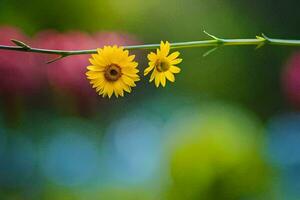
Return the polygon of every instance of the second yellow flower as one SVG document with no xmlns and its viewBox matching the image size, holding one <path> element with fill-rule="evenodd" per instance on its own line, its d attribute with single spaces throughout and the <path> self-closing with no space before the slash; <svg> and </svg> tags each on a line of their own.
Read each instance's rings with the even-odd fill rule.
<svg viewBox="0 0 300 200">
<path fill-rule="evenodd" d="M 172 82 L 175 82 L 175 78 L 174 74 L 178 73 L 182 70 L 178 67 L 174 65 L 176 65 L 182 62 L 182 59 L 178 58 L 180 54 L 178 51 L 174 52 L 169 55 L 170 49 L 170 44 L 169 42 L 165 42 L 165 43 L 161 41 L 160 45 L 160 49 L 157 49 L 156 53 L 151 52 L 148 56 L 149 62 L 149 67 L 145 69 L 144 73 L 145 77 L 149 72 L 153 71 L 150 77 L 150 81 L 151 83 L 154 79 L 156 87 L 159 87 L 160 83 L 164 88 L 166 84 L 166 79 L 167 79 Z"/>
</svg>

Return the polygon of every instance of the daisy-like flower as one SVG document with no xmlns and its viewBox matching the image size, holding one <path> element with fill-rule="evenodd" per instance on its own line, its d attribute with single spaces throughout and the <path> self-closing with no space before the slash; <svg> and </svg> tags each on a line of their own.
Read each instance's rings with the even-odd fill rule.
<svg viewBox="0 0 300 200">
<path fill-rule="evenodd" d="M 182 62 L 182 59 L 181 59 L 177 57 L 181 54 L 177 51 L 169 55 L 170 49 L 170 44 L 167 40 L 165 43 L 161 41 L 159 50 L 158 48 L 156 52 L 157 53 L 152 52 L 148 55 L 149 63 L 149 67 L 145 69 L 144 74 L 145 77 L 149 72 L 153 71 L 152 72 L 149 82 L 152 82 L 155 78 L 155 83 L 156 87 L 159 87 L 160 83 L 164 88 L 166 84 L 166 79 L 167 79 L 172 82 L 176 81 L 175 80 L 174 74 L 178 73 L 182 70 L 178 67 L 174 65 L 176 65 Z"/>
<path fill-rule="evenodd" d="M 116 97 L 120 96 L 124 96 L 124 91 L 131 93 L 131 88 L 136 86 L 135 82 L 140 80 L 138 74 L 139 70 L 137 69 L 138 63 L 134 61 L 135 55 L 130 55 L 129 57 L 129 52 L 122 47 L 115 46 L 106 46 L 102 49 L 98 49 L 98 54 L 93 54 L 91 59 L 89 59 L 91 65 L 87 67 L 88 71 L 86 74 L 92 85 L 96 90 L 98 94 L 104 97 L 108 96 L 110 98 L 114 93 Z"/>
</svg>

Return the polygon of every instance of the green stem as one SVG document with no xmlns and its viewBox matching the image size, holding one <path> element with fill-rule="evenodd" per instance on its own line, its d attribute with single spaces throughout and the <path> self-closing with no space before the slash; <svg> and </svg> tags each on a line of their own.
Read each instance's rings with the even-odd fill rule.
<svg viewBox="0 0 300 200">
<path fill-rule="evenodd" d="M 255 39 L 224 39 L 218 38 L 205 32 L 207 34 L 214 39 L 208 40 L 197 41 L 183 42 L 171 43 L 171 48 L 174 49 L 188 48 L 199 47 L 207 47 L 230 46 L 256 46 L 260 47 L 264 45 L 270 45 L 293 46 L 300 46 L 300 40 L 293 40 L 277 39 L 269 38 L 264 35 Z M 0 50 L 18 51 L 38 53 L 59 55 L 59 57 L 53 60 L 53 62 L 57 60 L 68 56 L 75 55 L 88 54 L 92 54 L 97 53 L 97 49 L 83 50 L 59 50 L 47 49 L 33 48 L 26 44 L 20 41 L 12 40 L 17 46 L 6 46 L 0 45 Z M 143 49 L 148 50 L 159 48 L 160 44 L 149 44 L 145 45 L 125 46 L 124 45 L 124 49 L 131 50 Z"/>
</svg>

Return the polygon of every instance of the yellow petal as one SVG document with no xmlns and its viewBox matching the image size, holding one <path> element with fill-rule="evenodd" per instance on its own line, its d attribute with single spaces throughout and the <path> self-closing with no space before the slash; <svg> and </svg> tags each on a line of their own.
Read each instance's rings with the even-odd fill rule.
<svg viewBox="0 0 300 200">
<path fill-rule="evenodd" d="M 161 49 L 156 49 L 156 53 L 158 57 L 159 56 L 161 51 L 159 50 Z"/>
<path fill-rule="evenodd" d="M 175 66 L 171 66 L 169 69 L 170 72 L 174 73 L 178 73 L 182 70 L 180 68 Z"/>
<path fill-rule="evenodd" d="M 100 77 L 96 79 L 93 79 L 89 82 L 93 85 L 99 86 L 96 84 L 100 83 L 100 84 L 104 82 L 106 80 L 102 77 Z"/>
<path fill-rule="evenodd" d="M 140 78 L 138 77 L 131 77 L 135 82 L 138 81 L 140 81 Z"/>
<path fill-rule="evenodd" d="M 101 91 L 100 89 L 99 95 L 100 93 L 100 95 L 103 94 L 103 97 L 107 96 L 107 90 L 106 83 Z"/>
<path fill-rule="evenodd" d="M 148 62 L 148 65 L 151 66 L 155 66 L 156 62 L 156 61 L 157 60 Z"/>
<path fill-rule="evenodd" d="M 166 78 L 164 74 L 165 73 L 160 73 L 160 81 L 162 86 L 165 87 L 166 83 Z"/>
<path fill-rule="evenodd" d="M 124 82 L 125 83 L 130 86 L 132 87 L 136 86 L 136 85 L 132 79 L 125 75 L 124 75 L 121 77 Z"/>
<path fill-rule="evenodd" d="M 114 93 L 116 97 L 117 99 L 119 95 L 117 91 L 114 91 Z"/>
<path fill-rule="evenodd" d="M 121 80 L 120 83 L 122 87 L 126 92 L 130 93 L 131 92 L 131 88 L 126 84 L 125 84 L 123 80 Z"/>
<path fill-rule="evenodd" d="M 125 61 L 125 62 L 116 63 L 120 65 L 118 66 L 121 66 L 123 68 L 135 68 L 139 65 L 138 64 L 137 62 L 129 62 Z"/>
<path fill-rule="evenodd" d="M 116 96 L 121 95 L 119 96 L 124 96 L 124 94 L 123 87 L 124 89 L 122 82 L 123 81 L 119 81 L 119 80 L 115 82 L 114 81 L 114 86 L 115 94 Z"/>
<path fill-rule="evenodd" d="M 95 66 L 100 65 L 98 62 L 91 58 L 90 57 L 89 61 L 91 64 Z"/>
<path fill-rule="evenodd" d="M 164 73 L 166 77 L 169 81 L 174 82 L 175 80 L 175 76 L 169 71 L 168 71 L 164 72 Z"/>
<path fill-rule="evenodd" d="M 102 59 L 104 58 L 97 54 L 92 54 L 92 56 L 94 60 L 98 65 L 102 66 L 106 66 L 108 64 L 105 59 Z"/>
<path fill-rule="evenodd" d="M 176 52 L 174 52 L 168 56 L 169 61 L 170 60 L 173 60 L 177 58 L 180 54 L 177 50 Z"/>
<path fill-rule="evenodd" d="M 155 77 L 155 83 L 156 87 L 159 87 L 160 83 L 160 77 L 158 73 Z"/>
<path fill-rule="evenodd" d="M 108 98 L 109 97 L 110 99 L 114 91 L 114 89 L 111 83 L 107 84 L 106 85 Z"/>
<path fill-rule="evenodd" d="M 132 55 L 128 57 L 128 61 L 130 62 L 134 60 L 135 56 L 136 55 Z"/>
<path fill-rule="evenodd" d="M 105 68 L 103 67 L 98 66 L 94 66 L 90 65 L 92 66 L 87 66 L 87 69 L 93 71 L 100 71 L 98 72 L 104 71 Z"/>
<path fill-rule="evenodd" d="M 96 79 L 91 79 L 91 83 L 93 83 L 93 84 L 98 82 L 99 81 L 105 81 L 104 75 L 103 74 L 99 74 Z"/>
<path fill-rule="evenodd" d="M 128 77 L 132 79 L 139 79 L 139 75 L 134 73 L 130 73 L 122 72 L 123 75 Z"/>
<path fill-rule="evenodd" d="M 161 56 L 165 57 L 169 54 L 170 48 L 170 44 L 167 40 L 166 43 L 162 43 L 164 42 L 162 40 L 160 46 L 161 52 Z"/>
<path fill-rule="evenodd" d="M 122 98 L 124 95 L 124 90 L 122 89 L 120 91 L 119 89 L 119 94 Z"/>
<path fill-rule="evenodd" d="M 157 57 L 155 53 L 152 52 L 147 55 L 148 60 L 152 61 L 155 60 L 156 60 Z"/>
<path fill-rule="evenodd" d="M 92 71 L 88 71 L 87 73 L 86 71 L 86 74 L 89 80 L 90 79 L 98 79 L 99 77 L 100 75 L 101 77 L 101 72 L 99 73 L 100 72 L 96 73 Z"/>
<path fill-rule="evenodd" d="M 152 82 L 154 79 L 157 73 L 156 70 L 153 70 L 152 74 L 151 74 L 149 82 Z"/>
<path fill-rule="evenodd" d="M 125 48 L 121 47 L 121 49 L 124 55 L 124 57 L 128 57 L 129 55 L 129 51 L 127 50 L 124 51 L 123 49 Z"/>
<path fill-rule="evenodd" d="M 144 71 L 144 76 L 146 76 L 152 69 L 153 71 L 154 66 L 151 66 L 147 67 Z"/>
<path fill-rule="evenodd" d="M 102 93 L 104 87 L 96 87 L 96 92 L 98 92 Z"/>
<path fill-rule="evenodd" d="M 119 94 L 119 92 L 117 88 L 114 88 L 113 93 L 114 91 L 114 95 L 118 98 Z"/>
<path fill-rule="evenodd" d="M 129 74 L 137 74 L 139 72 L 138 68 L 126 67 L 121 67 L 121 69 L 122 73 Z"/>
<path fill-rule="evenodd" d="M 181 63 L 182 61 L 182 59 L 178 58 L 174 60 L 173 59 L 170 63 L 172 64 L 170 65 L 175 65 Z"/>
</svg>

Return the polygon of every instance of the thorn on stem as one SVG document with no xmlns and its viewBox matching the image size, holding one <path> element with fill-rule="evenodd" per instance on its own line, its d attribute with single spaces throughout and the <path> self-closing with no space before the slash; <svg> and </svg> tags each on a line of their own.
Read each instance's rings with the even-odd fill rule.
<svg viewBox="0 0 300 200">
<path fill-rule="evenodd" d="M 215 47 L 209 50 L 203 54 L 203 57 L 205 57 L 209 55 L 218 49 L 220 46 L 216 46 L 218 47 Z"/>
<path fill-rule="evenodd" d="M 256 39 L 258 39 L 262 41 L 263 41 L 267 40 L 265 38 L 260 36 L 256 36 Z"/>
<path fill-rule="evenodd" d="M 256 39 L 260 40 L 260 43 L 256 46 L 255 50 L 256 50 L 264 46 L 266 41 L 266 39 L 265 38 L 260 36 L 256 36 Z"/>
<path fill-rule="evenodd" d="M 209 33 L 204 30 L 203 32 L 210 37 L 214 39 L 219 41 L 220 39 L 213 35 Z"/>
<path fill-rule="evenodd" d="M 26 50 L 31 49 L 31 47 L 23 42 L 18 40 L 12 39 L 11 38 L 11 42 L 12 42 L 16 45 L 23 48 L 24 49 L 28 49 Z"/>
<path fill-rule="evenodd" d="M 55 62 L 67 56 L 64 55 L 61 55 L 53 59 L 46 62 L 46 64 L 50 64 Z"/>
</svg>

